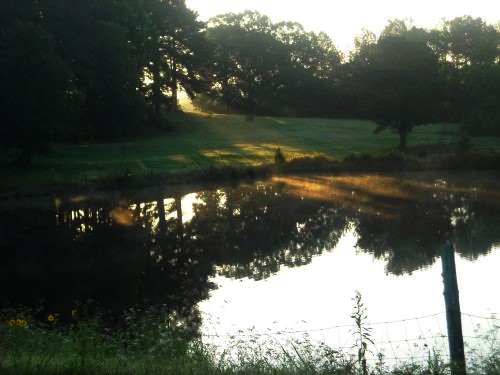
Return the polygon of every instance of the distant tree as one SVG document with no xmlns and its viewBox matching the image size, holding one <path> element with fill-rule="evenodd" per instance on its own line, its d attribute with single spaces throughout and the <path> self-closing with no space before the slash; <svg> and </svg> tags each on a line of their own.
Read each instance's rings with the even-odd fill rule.
<svg viewBox="0 0 500 375">
<path fill-rule="evenodd" d="M 465 16 L 445 21 L 441 27 L 431 32 L 430 44 L 439 56 L 442 70 L 446 77 L 446 115 L 448 120 L 459 122 L 467 121 L 471 129 L 471 119 L 484 118 L 483 122 L 495 115 L 485 108 L 491 108 L 490 103 L 495 100 L 492 96 L 492 85 L 498 81 L 494 72 L 500 61 L 500 31 L 493 26 L 488 24 L 480 18 L 473 18 L 469 16 Z M 475 120 L 482 129 L 490 126 L 485 123 L 481 125 Z M 500 90 L 497 82 L 496 91 Z M 499 103 L 495 106 L 500 107 Z"/>
<path fill-rule="evenodd" d="M 363 55 L 368 55 L 371 49 L 376 46 L 377 38 L 375 34 L 367 29 L 363 29 L 361 34 L 357 35 L 354 40 L 354 50 L 350 53 L 351 60 L 355 60 L 358 64 L 366 61 L 367 56 Z"/>
<path fill-rule="evenodd" d="M 280 67 L 281 95 L 286 98 L 285 102 L 288 107 L 296 108 L 295 113 L 300 116 L 309 115 L 336 115 L 343 111 L 343 100 L 345 93 L 341 92 L 339 79 L 341 70 L 342 54 L 338 51 L 330 37 L 324 33 L 307 32 L 300 24 L 288 22 L 281 22 L 273 26 L 273 34 L 276 40 L 284 44 L 288 57 L 286 62 Z"/>
<path fill-rule="evenodd" d="M 475 135 L 500 135 L 500 31 L 480 18 L 474 18 L 467 16 L 454 19 L 445 23 L 442 32 L 442 37 L 447 42 L 448 48 L 447 52 L 452 61 L 455 75 L 453 98 L 458 100 L 455 104 L 454 108 L 461 108 L 456 111 L 462 115 L 461 119 L 468 133 Z"/>
<path fill-rule="evenodd" d="M 65 121 L 70 108 L 71 82 L 71 76 L 69 66 L 54 53 L 56 43 L 55 39 L 42 28 L 33 24 L 17 22 L 5 31 L 0 40 L 0 108 L 0 141 L 4 148 L 15 148 L 21 150 L 21 160 L 25 163 L 30 163 L 32 154 L 45 150 L 48 144 L 54 137 L 54 133 L 64 131 Z"/>
<path fill-rule="evenodd" d="M 500 135 L 500 62 L 495 65 L 485 66 L 477 66 L 469 67 L 464 75 L 463 86 L 470 99 L 467 110 L 463 119 L 464 128 L 470 135 L 483 136 L 492 135 L 496 136 Z"/>
<path fill-rule="evenodd" d="M 213 97 L 214 96 L 209 94 L 201 93 L 196 95 L 192 102 L 195 107 L 204 112 L 208 113 L 231 114 L 237 114 L 238 112 L 233 109 L 226 104 L 220 101 Z"/>
<path fill-rule="evenodd" d="M 290 22 L 272 23 L 268 17 L 255 12 L 248 11 L 238 14 L 226 14 L 210 19 L 206 38 L 212 43 L 214 50 L 214 75 L 211 93 L 218 101 L 226 103 L 243 113 L 258 113 L 276 115 L 321 115 L 332 109 L 332 89 L 335 85 L 336 73 L 340 65 L 342 57 L 329 37 L 323 33 L 318 34 L 306 32 L 300 24 Z"/>
<path fill-rule="evenodd" d="M 466 66 L 479 65 L 493 65 L 499 56 L 499 42 L 500 35 L 494 26 L 488 24 L 480 18 L 473 18 L 470 16 L 458 17 L 452 20 L 445 21 L 438 35 L 441 42 L 440 55 L 445 56 L 451 60 L 455 68 L 461 68 Z"/>
<path fill-rule="evenodd" d="M 364 107 L 364 113 L 377 123 L 377 132 L 389 128 L 398 132 L 400 138 L 399 149 L 404 151 L 407 146 L 407 136 L 415 126 L 432 122 L 437 119 L 441 96 L 441 87 L 439 69 L 437 58 L 433 52 L 421 38 L 421 33 L 417 30 L 405 31 L 400 35 L 391 34 L 380 38 L 376 44 L 371 43 L 364 46 L 354 58 L 354 62 L 357 66 L 356 73 L 356 82 L 359 100 Z"/>
<path fill-rule="evenodd" d="M 406 34 L 411 29 L 411 25 L 412 21 L 411 20 L 397 19 L 390 19 L 387 24 L 382 31 L 380 35 L 380 40 L 392 36 L 398 36 Z"/>
<path fill-rule="evenodd" d="M 271 24 L 268 18 L 254 12 L 247 12 L 240 14 L 226 14 L 210 20 L 207 32 L 207 38 L 214 48 L 213 59 L 213 84 L 211 92 L 216 99 L 227 104 L 241 113 L 274 113 L 277 109 L 277 95 L 280 83 L 278 76 L 280 68 L 287 59 L 286 52 L 282 44 L 275 39 L 271 32 Z"/>
</svg>

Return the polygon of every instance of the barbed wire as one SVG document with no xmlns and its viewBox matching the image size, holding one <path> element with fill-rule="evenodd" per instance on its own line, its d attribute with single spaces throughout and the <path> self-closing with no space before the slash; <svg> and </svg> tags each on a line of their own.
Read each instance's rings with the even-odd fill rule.
<svg viewBox="0 0 500 375">
<path fill-rule="evenodd" d="M 497 313 L 492 313 L 492 316 L 488 317 L 478 315 L 474 314 L 467 313 L 465 312 L 461 312 L 462 315 L 479 319 L 488 320 L 500 321 L 500 318 L 495 318 L 497 317 L 493 315 L 497 315 Z"/>
<path fill-rule="evenodd" d="M 445 323 L 446 311 L 430 314 L 401 319 L 369 322 L 364 323 L 364 327 L 377 326 L 382 328 L 375 328 L 376 335 L 371 336 L 373 340 L 364 359 L 371 365 L 391 367 L 403 363 L 425 364 L 430 361 L 446 365 L 451 359 L 448 348 L 448 336 Z M 269 327 L 267 332 L 253 331 L 255 327 L 248 331 L 240 330 L 236 332 L 202 333 L 202 337 L 212 337 L 225 340 L 229 351 L 234 350 L 235 355 L 241 350 L 250 350 L 254 347 L 264 348 L 271 351 L 277 342 L 282 351 L 290 345 L 296 351 L 295 345 L 305 345 L 306 350 L 313 348 L 328 348 L 327 353 L 335 353 L 348 360 L 356 361 L 357 353 L 360 343 L 353 338 L 357 328 L 355 323 L 307 329 L 289 329 L 273 330 Z M 496 324 L 483 326 L 479 329 L 480 324 L 478 320 L 491 321 L 498 321 L 494 314 L 489 317 L 463 312 L 465 322 L 470 321 L 470 328 L 465 330 L 463 337 L 465 346 L 467 366 L 473 366 L 496 355 L 500 341 Z M 328 332 L 335 329 L 339 329 L 333 335 L 326 333 L 322 335 L 314 335 L 315 332 Z M 423 321 L 432 318 L 437 324 L 437 330 L 433 321 Z M 392 326 L 399 323 L 405 327 Z M 295 334 L 303 334 L 303 337 L 296 337 Z M 290 349 L 292 357 L 294 351 Z"/>
<path fill-rule="evenodd" d="M 438 335 L 424 336 L 413 338 L 409 338 L 393 340 L 378 341 L 373 345 L 377 346 L 389 344 L 410 342 L 425 341 L 439 339 L 446 339 L 449 337 L 443 333 Z M 275 333 L 253 333 L 237 334 L 239 333 L 231 334 L 200 334 L 205 337 L 229 338 L 244 337 L 249 337 L 253 338 L 260 337 L 273 337 L 278 333 L 274 332 Z M 500 342 L 500 339 L 490 337 L 483 335 L 477 336 L 463 335 L 463 338 L 469 340 L 481 340 L 495 342 Z M 338 348 L 345 349 L 354 347 L 354 345 L 349 346 L 338 346 Z M 322 343 L 324 341 L 319 340 L 314 340 Z M 277 335 L 281 335 L 284 333 L 280 333 Z"/>
<path fill-rule="evenodd" d="M 409 321 L 420 320 L 431 318 L 445 314 L 445 312 L 440 312 L 438 313 L 437 313 L 426 315 L 416 317 L 401 319 L 389 321 L 371 322 L 366 322 L 366 326 L 383 325 L 399 323 L 405 322 Z"/>
<path fill-rule="evenodd" d="M 268 332 L 258 332 L 238 330 L 237 332 L 227 333 L 200 333 L 204 337 L 213 337 L 220 338 L 227 337 L 231 338 L 242 337 L 248 337 L 252 338 L 259 337 L 266 337 L 302 334 L 306 335 L 311 333 L 328 331 L 336 329 L 345 328 L 355 329 L 353 322 L 325 327 L 304 329 L 292 330 L 280 330 L 272 331 L 268 328 Z M 433 318 L 444 315 L 445 311 L 436 313 L 408 318 L 393 320 L 370 322 L 365 322 L 365 327 L 370 327 L 374 326 L 387 325 L 416 321 L 420 332 L 424 333 L 418 321 Z M 394 340 L 379 341 L 376 345 L 421 341 L 443 338 L 448 338 L 446 334 L 429 335 L 431 336 L 422 335 L 414 338 L 410 338 Z M 500 341 L 500 339 L 485 335 L 463 335 L 464 339 L 477 340 L 488 340 L 494 342 Z M 500 319 L 495 317 L 496 313 L 491 314 L 494 316 L 487 317 L 469 313 L 463 312 L 461 314 L 470 318 L 499 321 Z M 441 333 L 441 328 L 438 329 Z"/>
</svg>

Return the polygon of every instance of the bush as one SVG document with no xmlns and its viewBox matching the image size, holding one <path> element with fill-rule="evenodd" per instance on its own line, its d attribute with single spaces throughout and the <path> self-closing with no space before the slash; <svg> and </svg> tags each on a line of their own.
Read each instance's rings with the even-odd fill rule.
<svg viewBox="0 0 500 375">
<path fill-rule="evenodd" d="M 248 122 L 254 122 L 254 115 L 253 113 L 249 113 L 245 115 L 245 121 Z"/>
<path fill-rule="evenodd" d="M 490 97 L 473 107 L 469 112 L 464 120 L 464 131 L 474 136 L 500 136 L 500 107 L 498 103 L 498 98 Z"/>
<path fill-rule="evenodd" d="M 362 153 L 353 153 L 346 156 L 343 161 L 343 166 L 345 170 L 380 171 L 402 170 L 418 168 L 418 162 L 413 158 L 397 150 L 394 150 L 384 154 L 376 154 L 374 155 Z"/>
</svg>

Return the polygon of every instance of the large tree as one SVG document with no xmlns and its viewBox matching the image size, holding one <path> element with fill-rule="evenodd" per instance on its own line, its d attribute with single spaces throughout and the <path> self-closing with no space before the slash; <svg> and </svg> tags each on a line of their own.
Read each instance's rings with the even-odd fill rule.
<svg viewBox="0 0 500 375">
<path fill-rule="evenodd" d="M 422 30 L 412 29 L 398 34 L 390 33 L 383 35 L 376 44 L 370 43 L 354 58 L 358 63 L 356 82 L 360 102 L 363 103 L 365 114 L 377 123 L 377 132 L 389 128 L 394 130 L 400 135 L 399 150 L 405 150 L 407 146 L 407 136 L 415 126 L 437 121 L 441 97 L 441 86 L 438 61 L 436 56 L 422 37 Z"/>
<path fill-rule="evenodd" d="M 204 24 L 198 20 L 195 12 L 186 7 L 185 0 L 144 0 L 143 5 L 148 21 L 146 26 L 147 36 L 147 54 L 148 60 L 144 70 L 146 78 L 145 82 L 147 95 L 153 105 L 155 122 L 160 125 L 160 115 L 162 109 L 173 110 L 178 110 L 178 90 L 182 88 L 192 99 L 196 93 L 204 91 L 208 77 L 206 67 L 209 53 L 203 32 Z"/>
<path fill-rule="evenodd" d="M 130 8 L 135 0 L 117 2 L 97 0 L 75 0 L 70 3 L 64 0 L 52 0 L 40 3 L 40 11 L 43 17 L 40 21 L 41 25 L 52 33 L 57 40 L 57 53 L 71 68 L 75 85 L 79 99 L 78 138 L 95 139 L 103 138 L 114 139 L 134 133 L 139 124 L 144 122 L 144 109 L 142 96 L 140 90 L 143 59 L 139 57 L 137 50 L 139 42 L 132 31 L 143 26 L 137 23 Z"/>
<path fill-rule="evenodd" d="M 54 138 L 54 133 L 61 130 L 68 118 L 72 86 L 70 81 L 71 77 L 70 70 L 67 64 L 54 53 L 56 43 L 55 39 L 42 28 L 33 24 L 17 22 L 7 29 L 0 39 L 0 102 L 0 133 L 1 145 L 5 148 L 18 148 L 21 152 L 21 160 L 26 163 L 30 163 L 32 154 L 46 149 L 48 142 Z"/>
<path fill-rule="evenodd" d="M 159 125 L 161 109 L 177 109 L 177 91 L 181 88 L 191 96 L 205 89 L 206 74 L 203 67 L 209 59 L 203 32 L 203 23 L 197 21 L 197 15 L 186 7 L 184 0 L 76 0 L 69 2 L 65 0 L 48 0 L 44 1 L 19 0 L 0 2 L 0 38 L 14 22 L 32 23 L 51 36 L 55 42 L 49 51 L 67 64 L 70 69 L 74 109 L 72 122 L 75 126 L 71 138 L 90 140 L 102 138 L 114 139 L 134 134 L 140 125 L 152 121 Z"/>
</svg>

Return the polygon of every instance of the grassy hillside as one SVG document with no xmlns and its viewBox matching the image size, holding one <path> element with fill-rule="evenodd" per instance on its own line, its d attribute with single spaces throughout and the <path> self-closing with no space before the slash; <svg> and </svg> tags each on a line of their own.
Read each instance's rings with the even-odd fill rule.
<svg viewBox="0 0 500 375">
<path fill-rule="evenodd" d="M 32 167 L 20 169 L 12 167 L 12 155 L 3 156 L 0 160 L 1 174 L 0 189 L 4 191 L 29 186 L 50 186 L 70 183 L 80 185 L 100 177 L 130 172 L 138 175 L 204 168 L 208 166 L 255 164 L 273 161 L 274 149 L 280 146 L 287 158 L 316 154 L 323 154 L 329 157 L 341 158 L 352 152 L 377 153 L 398 146 L 398 135 L 390 132 L 373 134 L 375 125 L 369 121 L 351 120 L 256 117 L 254 122 L 246 122 L 243 116 L 231 115 L 218 115 L 206 116 L 191 114 L 180 114 L 173 119 L 177 129 L 171 132 L 160 132 L 140 138 L 113 143 L 105 143 L 74 145 L 54 145 L 52 153 L 35 156 Z M 429 125 L 418 127 L 409 137 L 409 146 L 420 144 L 455 143 L 457 125 L 443 125 Z M 488 147 L 500 150 L 500 140 L 496 138 L 476 138 L 472 140 L 475 146 Z"/>
</svg>

